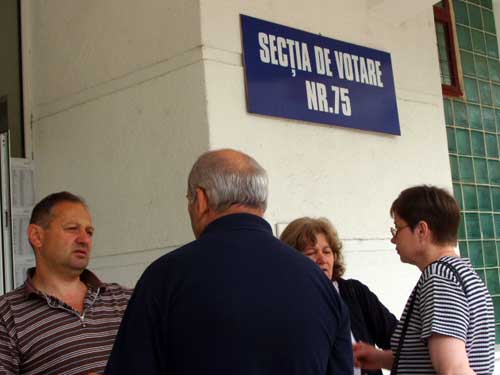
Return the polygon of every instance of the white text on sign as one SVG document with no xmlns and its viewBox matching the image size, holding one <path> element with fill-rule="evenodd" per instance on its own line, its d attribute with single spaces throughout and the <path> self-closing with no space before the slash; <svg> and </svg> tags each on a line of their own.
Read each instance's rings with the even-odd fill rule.
<svg viewBox="0 0 500 375">
<path fill-rule="evenodd" d="M 291 69 L 292 75 L 296 77 L 296 70 L 307 72 L 330 77 L 335 77 L 340 79 L 383 88 L 384 84 L 382 78 L 382 73 L 381 62 L 377 60 L 345 52 L 334 50 L 320 46 L 314 45 L 312 50 L 314 56 L 315 64 L 313 65 L 311 61 L 311 53 L 307 43 L 298 41 L 280 36 L 260 32 L 258 33 L 259 51 L 259 55 L 261 63 L 270 64 Z"/>
<path fill-rule="evenodd" d="M 322 83 L 306 80 L 305 82 L 306 88 L 308 110 L 311 110 L 335 114 L 339 114 L 340 110 L 344 116 L 351 116 L 352 113 L 351 108 L 351 102 L 349 96 L 349 89 L 332 85 L 330 87 L 333 97 L 331 101 L 329 99 L 330 96 L 327 91 L 327 86 Z"/>
</svg>

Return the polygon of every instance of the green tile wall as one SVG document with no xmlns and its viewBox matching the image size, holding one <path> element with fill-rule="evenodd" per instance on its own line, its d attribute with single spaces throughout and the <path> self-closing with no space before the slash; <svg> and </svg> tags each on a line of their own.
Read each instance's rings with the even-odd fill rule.
<svg viewBox="0 0 500 375">
<path fill-rule="evenodd" d="M 491 0 L 453 0 L 456 23 L 456 29 L 462 68 L 465 95 L 465 99 L 456 99 L 444 98 L 445 118 L 454 194 L 462 210 L 462 221 L 459 231 L 459 248 L 461 256 L 469 258 L 473 266 L 487 286 L 492 295 L 494 304 L 497 336 L 497 344 L 500 343 L 500 161 L 500 64 L 494 17 Z"/>
</svg>

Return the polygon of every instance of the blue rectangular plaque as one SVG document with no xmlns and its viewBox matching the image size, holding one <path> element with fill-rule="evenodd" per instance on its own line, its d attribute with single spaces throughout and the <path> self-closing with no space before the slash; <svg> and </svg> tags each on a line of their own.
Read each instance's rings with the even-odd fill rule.
<svg viewBox="0 0 500 375">
<path fill-rule="evenodd" d="M 272 116 L 400 135 L 400 131 L 390 53 L 344 42 L 240 14 L 241 20 L 247 92 L 247 106 L 249 112 Z"/>
</svg>

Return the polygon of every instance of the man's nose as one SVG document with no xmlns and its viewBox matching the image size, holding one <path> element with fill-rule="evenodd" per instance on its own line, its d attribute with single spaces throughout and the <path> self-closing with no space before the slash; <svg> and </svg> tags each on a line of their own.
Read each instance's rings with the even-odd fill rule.
<svg viewBox="0 0 500 375">
<path fill-rule="evenodd" d="M 87 244 L 91 242 L 92 240 L 92 236 L 84 230 L 81 230 L 76 240 L 80 243 L 85 243 Z"/>
</svg>

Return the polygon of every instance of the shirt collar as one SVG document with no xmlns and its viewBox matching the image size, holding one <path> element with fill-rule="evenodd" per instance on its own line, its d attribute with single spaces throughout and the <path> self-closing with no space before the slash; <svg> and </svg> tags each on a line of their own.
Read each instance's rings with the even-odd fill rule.
<svg viewBox="0 0 500 375">
<path fill-rule="evenodd" d="M 237 213 L 222 216 L 207 225 L 201 236 L 202 237 L 208 234 L 222 231 L 246 229 L 264 231 L 272 234 L 272 229 L 270 225 L 266 220 L 259 216 L 251 214 L 243 213 Z"/>
<path fill-rule="evenodd" d="M 105 288 L 105 284 L 92 272 L 86 269 L 80 274 L 80 280 L 91 289 L 101 288 L 101 289 Z M 33 281 L 33 277 L 36 271 L 36 267 L 32 267 L 34 268 L 29 268 L 27 272 L 27 276 L 26 280 L 24 284 L 24 291 L 26 295 L 35 294 L 40 294 L 40 292 L 34 285 Z"/>
</svg>

